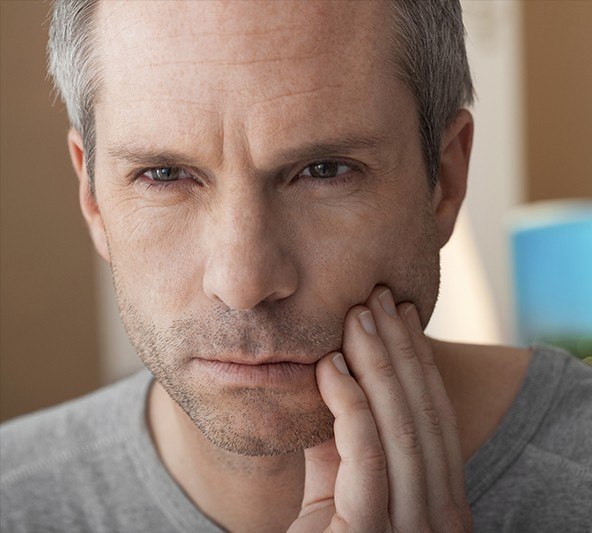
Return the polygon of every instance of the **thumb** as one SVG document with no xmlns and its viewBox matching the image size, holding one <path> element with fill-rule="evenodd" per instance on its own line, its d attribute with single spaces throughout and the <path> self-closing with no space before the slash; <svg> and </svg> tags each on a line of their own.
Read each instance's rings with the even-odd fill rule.
<svg viewBox="0 0 592 533">
<path fill-rule="evenodd" d="M 305 478 L 304 495 L 302 505 L 302 509 L 321 502 L 326 502 L 333 499 L 334 493 L 335 482 L 339 466 L 340 458 L 336 448 L 334 437 L 327 441 L 312 448 L 305 450 Z"/>
<path fill-rule="evenodd" d="M 304 450 L 305 462 L 305 476 L 304 495 L 302 505 L 302 509 L 308 506 L 321 502 L 333 499 L 335 482 L 340 462 L 340 458 L 335 443 L 335 439 L 331 438 L 317 446 Z M 336 351 L 328 354 L 317 363 L 317 370 L 319 364 L 326 358 L 332 359 L 336 354 Z"/>
<path fill-rule="evenodd" d="M 323 531 L 330 523 L 335 512 L 334 499 L 333 495 L 339 460 L 339 456 L 336 449 L 334 439 L 329 440 L 315 447 L 305 450 L 305 462 L 306 466 L 304 495 L 301 510 L 297 519 L 290 527 L 287 533 L 308 533 L 312 531 Z"/>
</svg>

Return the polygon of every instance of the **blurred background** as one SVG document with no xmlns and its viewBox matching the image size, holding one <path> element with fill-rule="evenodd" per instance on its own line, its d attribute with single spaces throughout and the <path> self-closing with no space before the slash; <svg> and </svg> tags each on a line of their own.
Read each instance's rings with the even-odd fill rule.
<svg viewBox="0 0 592 533">
<path fill-rule="evenodd" d="M 442 295 L 428 329 L 429 334 L 446 340 L 527 345 L 534 341 L 557 342 L 581 357 L 592 355 L 592 177 L 592 31 L 592 0 L 464 0 L 463 5 L 468 37 L 468 52 L 477 93 L 474 110 L 476 129 L 467 200 L 452 240 L 442 251 Z M 0 1 L 1 225 L 0 420 L 6 419 L 72 398 L 133 372 L 140 364 L 124 334 L 114 301 L 109 271 L 94 252 L 78 207 L 77 182 L 69 162 L 66 145 L 67 119 L 62 103 L 52 104 L 51 86 L 45 72 L 48 3 L 36 0 Z"/>
</svg>

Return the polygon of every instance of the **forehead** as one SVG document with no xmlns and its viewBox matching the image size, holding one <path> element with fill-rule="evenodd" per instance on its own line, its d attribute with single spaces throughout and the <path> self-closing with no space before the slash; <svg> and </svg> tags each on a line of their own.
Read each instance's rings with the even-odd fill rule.
<svg viewBox="0 0 592 533">
<path fill-rule="evenodd" d="M 388 65 L 393 53 L 390 43 L 389 13 L 384 1 L 265 0 L 193 1 L 133 1 L 101 1 L 97 23 L 102 84 L 98 104 L 131 114 L 127 123 L 134 123 L 132 115 L 153 117 L 166 110 L 167 119 L 187 121 L 191 116 L 196 128 L 201 123 L 213 124 L 236 119 L 247 129 L 274 129 L 273 133 L 291 129 L 304 118 L 339 116 L 353 126 L 380 117 L 384 112 L 384 98 L 410 100 L 400 89 L 393 94 L 383 94 L 394 90 L 394 76 Z"/>
</svg>

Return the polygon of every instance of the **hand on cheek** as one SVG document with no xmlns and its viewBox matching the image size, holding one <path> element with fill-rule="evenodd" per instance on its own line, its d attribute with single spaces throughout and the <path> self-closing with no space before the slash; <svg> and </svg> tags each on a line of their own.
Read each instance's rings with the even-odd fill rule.
<svg viewBox="0 0 592 533">
<path fill-rule="evenodd" d="M 328 353 L 317 365 L 317 381 L 322 396 L 335 418 L 333 440 L 306 451 L 305 492 L 301 514 L 289 531 L 357 531 L 470 531 L 471 517 L 465 494 L 462 460 L 454 413 L 433 358 L 430 345 L 422 330 L 417 312 L 413 305 L 405 303 L 397 307 L 389 289 L 377 286 L 364 306 L 356 306 L 347 313 L 344 327 L 343 354 Z"/>
</svg>

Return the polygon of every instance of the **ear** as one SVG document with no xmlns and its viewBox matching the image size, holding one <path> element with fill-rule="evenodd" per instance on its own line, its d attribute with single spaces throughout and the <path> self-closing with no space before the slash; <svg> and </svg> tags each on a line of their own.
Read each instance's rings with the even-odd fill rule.
<svg viewBox="0 0 592 533">
<path fill-rule="evenodd" d="M 467 109 L 460 109 L 454 119 L 446 129 L 442 138 L 438 180 L 433 195 L 432 202 L 439 235 L 440 247 L 444 246 L 451 236 L 459 211 L 466 193 L 469 160 L 471 151 L 473 134 L 473 117 Z"/>
<path fill-rule="evenodd" d="M 109 252 L 106 235 L 101 214 L 95 198 L 91 190 L 90 181 L 87 171 L 84 149 L 81 134 L 72 127 L 67 135 L 69 151 L 72 163 L 79 180 L 79 200 L 82 212 L 89 228 L 90 232 L 95 248 L 101 257 L 110 264 Z"/>
</svg>

